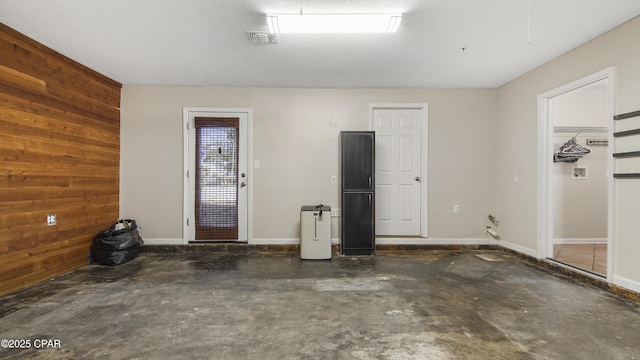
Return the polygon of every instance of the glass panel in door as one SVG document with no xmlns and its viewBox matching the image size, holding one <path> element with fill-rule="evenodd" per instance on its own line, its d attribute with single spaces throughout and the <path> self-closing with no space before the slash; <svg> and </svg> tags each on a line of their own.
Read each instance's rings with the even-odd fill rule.
<svg viewBox="0 0 640 360">
<path fill-rule="evenodd" d="M 195 122 L 196 135 L 195 194 L 195 241 L 211 241 L 238 240 L 238 153 L 239 131 L 239 118 L 218 118 L 196 117 Z"/>
</svg>

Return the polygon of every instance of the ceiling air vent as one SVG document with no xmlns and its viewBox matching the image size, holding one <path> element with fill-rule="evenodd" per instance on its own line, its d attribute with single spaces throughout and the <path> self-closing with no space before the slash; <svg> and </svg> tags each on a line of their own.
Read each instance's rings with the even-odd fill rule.
<svg viewBox="0 0 640 360">
<path fill-rule="evenodd" d="M 278 38 L 277 34 L 273 34 L 266 32 L 247 31 L 247 35 L 250 41 L 255 43 L 268 44 L 277 44 L 278 42 Z"/>
</svg>

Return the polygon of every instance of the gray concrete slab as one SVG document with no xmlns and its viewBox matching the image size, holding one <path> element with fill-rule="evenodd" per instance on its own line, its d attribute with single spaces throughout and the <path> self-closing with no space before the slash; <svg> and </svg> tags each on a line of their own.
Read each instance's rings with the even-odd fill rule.
<svg viewBox="0 0 640 360">
<path fill-rule="evenodd" d="M 445 252 L 416 251 L 402 254 L 380 253 L 373 257 L 335 257 L 330 261 L 308 261 L 290 255 L 179 253 L 162 254 L 144 253 L 131 262 L 114 268 L 91 265 L 21 291 L 0 298 L 0 338 L 15 341 L 3 342 L 0 358 L 11 359 L 419 359 L 640 359 L 640 306 L 603 290 L 561 278 L 506 253 L 485 251 Z"/>
</svg>

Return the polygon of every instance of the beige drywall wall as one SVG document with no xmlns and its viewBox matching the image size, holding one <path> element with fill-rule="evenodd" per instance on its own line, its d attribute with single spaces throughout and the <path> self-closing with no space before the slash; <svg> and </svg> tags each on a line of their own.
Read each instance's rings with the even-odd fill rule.
<svg viewBox="0 0 640 360">
<path fill-rule="evenodd" d="M 575 162 L 554 162 L 553 167 L 553 179 L 551 183 L 553 187 L 553 226 L 554 242 L 593 242 L 602 241 L 607 238 L 607 213 L 608 199 L 607 174 L 608 148 L 603 146 L 590 146 L 591 152 Z M 591 133 L 579 135 L 563 133 L 555 133 L 553 141 L 554 149 L 558 149 L 564 144 L 575 136 L 576 142 L 585 146 L 587 139 L 607 139 L 607 133 Z M 585 168 L 586 177 L 575 177 L 574 168 Z"/>
<path fill-rule="evenodd" d="M 428 160 L 429 210 L 429 238 L 479 239 L 488 237 L 485 232 L 486 216 L 495 209 L 496 130 L 497 89 L 441 90 L 415 89 L 293 89 L 148 86 L 126 85 L 122 89 L 121 132 L 121 216 L 136 219 L 142 227 L 142 236 L 152 239 L 183 239 L 183 107 L 251 108 L 253 117 L 251 161 L 260 160 L 260 169 L 252 169 L 252 239 L 299 239 L 299 211 L 301 205 L 322 203 L 339 208 L 339 185 L 330 183 L 331 176 L 339 176 L 338 138 L 340 130 L 366 130 L 369 126 L 369 104 L 374 103 L 428 103 L 429 119 Z M 338 222 L 334 219 L 333 238 L 339 238 Z M 460 204 L 461 214 L 452 214 L 452 204 Z"/>
<path fill-rule="evenodd" d="M 640 18 L 636 18 L 499 88 L 499 92 L 497 161 L 497 214 L 501 218 L 500 231 L 504 239 L 527 249 L 537 251 L 537 164 L 539 153 L 537 146 L 537 95 L 612 66 L 616 68 L 615 87 L 615 113 L 620 114 L 640 109 L 640 46 L 634 46 L 640 33 Z M 614 261 L 614 277 L 628 280 L 640 286 L 640 263 L 636 260 L 640 251 L 640 243 L 637 239 L 639 231 L 637 217 L 637 207 L 640 191 L 640 180 L 615 180 Z M 519 174 L 521 182 L 513 183 L 513 174 Z M 640 149 L 640 139 L 633 139 L 636 150 Z M 620 151 L 616 146 L 615 151 Z"/>
<path fill-rule="evenodd" d="M 609 97 L 608 88 L 608 79 L 603 79 L 593 84 L 581 87 L 566 93 L 561 94 L 552 98 L 550 107 L 551 119 L 554 127 L 608 127 L 610 120 L 608 117 L 608 101 Z"/>
</svg>

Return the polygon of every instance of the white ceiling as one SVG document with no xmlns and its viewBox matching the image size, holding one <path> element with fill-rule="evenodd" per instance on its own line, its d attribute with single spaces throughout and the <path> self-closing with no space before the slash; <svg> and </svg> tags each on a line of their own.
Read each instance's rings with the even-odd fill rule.
<svg viewBox="0 0 640 360">
<path fill-rule="evenodd" d="M 495 88 L 640 14 L 640 0 L 303 0 L 303 12 L 403 12 L 404 17 L 399 31 L 395 34 L 339 35 L 280 35 L 279 45 L 250 43 L 245 31 L 266 31 L 265 12 L 299 12 L 301 0 L 0 0 L 0 21 L 63 54 L 124 84 L 275 87 L 355 88 L 376 87 Z"/>
</svg>

